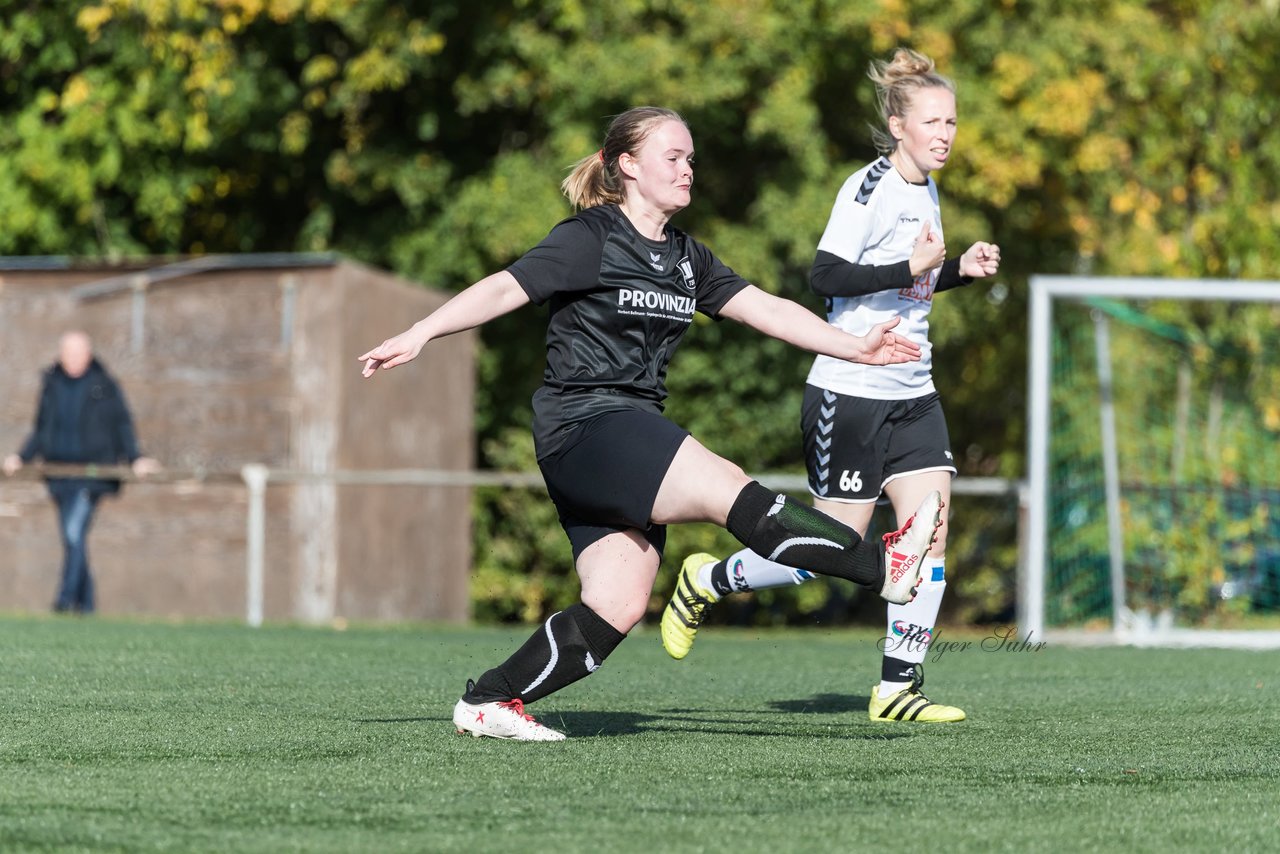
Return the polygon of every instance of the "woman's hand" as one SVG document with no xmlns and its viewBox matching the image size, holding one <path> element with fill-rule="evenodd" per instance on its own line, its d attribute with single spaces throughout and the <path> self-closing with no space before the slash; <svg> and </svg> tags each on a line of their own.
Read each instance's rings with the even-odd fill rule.
<svg viewBox="0 0 1280 854">
<path fill-rule="evenodd" d="M 378 369 L 387 370 L 409 362 L 416 358 L 429 339 L 422 331 L 420 323 L 397 336 L 386 340 L 376 347 L 357 358 L 365 363 L 361 373 L 364 378 L 370 378 Z"/>
<path fill-rule="evenodd" d="M 131 464 L 131 469 L 134 475 L 139 479 L 144 479 L 149 476 L 160 472 L 163 468 L 159 461 L 153 458 L 143 456 L 136 458 Z"/>
<path fill-rule="evenodd" d="M 864 336 L 851 336 L 857 344 L 855 355 L 849 357 L 849 361 L 874 365 L 883 365 L 919 361 L 921 357 L 921 347 L 899 334 L 888 331 L 900 323 L 901 317 L 895 317 L 887 321 L 876 325 Z"/>
<path fill-rule="evenodd" d="M 930 221 L 926 219 L 921 231 L 916 240 L 909 261 L 910 272 L 913 277 L 918 277 L 925 273 L 938 267 L 944 262 L 946 254 L 946 248 L 940 234 L 935 234 L 932 230 Z"/>
<path fill-rule="evenodd" d="M 976 242 L 961 257 L 959 265 L 959 275 L 975 278 L 981 278 L 995 275 L 998 271 L 1000 259 L 1000 251 L 998 245 L 984 242 Z"/>
</svg>

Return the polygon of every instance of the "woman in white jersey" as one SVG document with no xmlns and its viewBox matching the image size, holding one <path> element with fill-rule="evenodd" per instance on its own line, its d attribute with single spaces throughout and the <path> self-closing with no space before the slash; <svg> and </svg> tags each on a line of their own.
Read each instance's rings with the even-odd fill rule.
<svg viewBox="0 0 1280 854">
<path fill-rule="evenodd" d="M 875 130 L 874 141 L 883 155 L 848 178 L 839 192 L 810 273 L 814 291 L 827 299 L 829 323 L 855 335 L 891 318 L 901 319 L 897 330 L 922 348 L 920 361 L 880 366 L 858 365 L 817 356 L 808 377 L 802 411 L 805 457 L 815 506 L 865 535 L 878 499 L 887 497 L 899 519 L 906 521 L 923 496 L 936 489 L 949 504 L 951 477 L 956 473 L 943 412 L 932 378 L 928 317 L 935 294 L 997 273 L 1000 255 L 997 245 L 979 241 L 958 257 L 947 260 L 936 185 L 929 175 L 947 163 L 956 132 L 956 108 L 953 82 L 935 72 L 933 61 L 909 49 L 898 49 L 889 63 L 873 62 L 869 76 L 876 85 L 883 127 Z M 880 679 L 869 701 L 870 719 L 939 722 L 963 720 L 963 710 L 931 702 L 921 693 L 922 667 L 945 587 L 946 512 L 943 524 L 926 559 L 918 594 L 909 604 L 889 605 Z M 721 561 L 701 553 L 687 558 L 662 620 L 663 645 L 675 659 L 686 656 L 709 606 L 725 594 L 804 582 L 815 575 L 774 563 L 748 549 Z"/>
<path fill-rule="evenodd" d="M 579 212 L 558 224 L 543 241 L 510 266 L 475 283 L 411 328 L 363 354 L 365 378 L 413 360 L 430 340 L 473 327 L 531 303 L 548 306 L 547 359 L 543 385 L 534 396 L 534 438 L 538 463 L 572 548 L 582 590 L 581 601 L 549 617 L 511 657 L 469 681 L 452 714 L 458 732 L 507 739 L 557 742 L 565 735 L 533 720 L 524 707 L 593 673 L 645 614 L 670 523 L 694 521 L 723 525 L 747 547 L 818 573 L 840 577 L 878 591 L 887 601 L 908 602 L 920 581 L 920 569 L 941 517 L 941 497 L 935 492 L 921 498 L 917 520 L 880 545 L 866 542 L 849 527 L 753 482 L 738 466 L 712 453 L 662 414 L 668 363 L 697 312 L 737 321 L 780 340 L 835 357 L 886 364 L 920 358 L 918 346 L 889 331 L 901 321 L 886 321 L 859 338 L 834 329 L 802 307 L 752 286 L 719 261 L 705 246 L 670 224 L 671 217 L 689 204 L 693 175 L 693 140 L 681 116 L 667 109 L 638 106 L 612 120 L 600 150 L 582 159 L 561 187 Z"/>
</svg>

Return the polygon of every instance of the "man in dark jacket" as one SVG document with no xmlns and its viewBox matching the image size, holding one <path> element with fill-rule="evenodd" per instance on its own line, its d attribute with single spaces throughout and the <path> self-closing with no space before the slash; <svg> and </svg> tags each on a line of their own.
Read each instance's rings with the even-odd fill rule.
<svg viewBox="0 0 1280 854">
<path fill-rule="evenodd" d="M 37 456 L 48 462 L 116 464 L 127 460 L 140 478 L 159 469 L 159 464 L 139 453 L 131 417 L 120 386 L 93 356 L 90 338 L 82 332 L 68 332 L 60 339 L 58 360 L 45 374 L 34 429 L 18 454 L 11 454 L 2 461 L 5 474 L 10 476 Z M 87 537 L 97 502 L 102 496 L 119 492 L 121 481 L 108 479 L 52 477 L 47 480 L 48 489 L 58 509 L 64 557 L 61 585 L 53 610 L 91 613 L 94 609 L 94 593 L 87 553 Z"/>
</svg>

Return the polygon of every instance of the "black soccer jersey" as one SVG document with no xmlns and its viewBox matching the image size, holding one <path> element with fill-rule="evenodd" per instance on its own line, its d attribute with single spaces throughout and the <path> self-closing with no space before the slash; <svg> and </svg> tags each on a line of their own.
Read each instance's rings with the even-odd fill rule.
<svg viewBox="0 0 1280 854">
<path fill-rule="evenodd" d="M 550 303 L 544 384 L 534 396 L 534 434 L 539 459 L 554 451 L 569 426 L 604 412 L 629 409 L 660 412 L 666 397 L 665 376 L 670 359 L 697 311 L 715 318 L 726 303 L 748 284 L 693 238 L 668 225 L 663 242 L 643 238 L 616 205 L 588 208 L 556 225 L 545 239 L 508 268 L 534 304 Z"/>
</svg>

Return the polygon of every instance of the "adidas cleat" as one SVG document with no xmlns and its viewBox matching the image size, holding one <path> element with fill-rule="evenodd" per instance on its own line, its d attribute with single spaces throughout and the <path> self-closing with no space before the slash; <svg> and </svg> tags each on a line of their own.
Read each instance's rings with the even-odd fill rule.
<svg viewBox="0 0 1280 854">
<path fill-rule="evenodd" d="M 684 559 L 677 581 L 675 590 L 663 613 L 660 624 L 663 647 L 672 658 L 679 660 L 687 656 L 691 649 L 699 627 L 705 616 L 708 608 L 717 601 L 717 597 L 700 586 L 697 581 L 698 570 L 704 565 L 717 562 L 717 558 L 707 553 L 695 553 Z"/>
<path fill-rule="evenodd" d="M 460 699 L 456 705 L 453 714 L 453 722 L 459 734 L 469 733 L 473 736 L 526 741 L 561 741 L 566 738 L 565 734 L 549 728 L 536 721 L 533 716 L 525 713 L 522 700 L 514 699 L 504 702 L 492 702 L 472 704 Z"/>
<path fill-rule="evenodd" d="M 885 698 L 880 698 L 878 685 L 873 686 L 867 714 L 871 721 L 885 722 L 898 721 L 932 723 L 959 722 L 966 718 L 965 712 L 956 707 L 933 703 L 921 691 L 923 683 L 923 668 L 917 664 L 912 682 L 909 686 Z"/>
<path fill-rule="evenodd" d="M 916 589 L 922 580 L 921 575 L 926 554 L 936 538 L 936 532 L 941 523 L 942 500 L 939 492 L 935 490 L 929 493 L 912 516 L 901 529 L 883 536 L 885 551 L 885 579 L 879 595 L 887 601 L 897 604 L 905 604 L 915 597 Z"/>
</svg>

